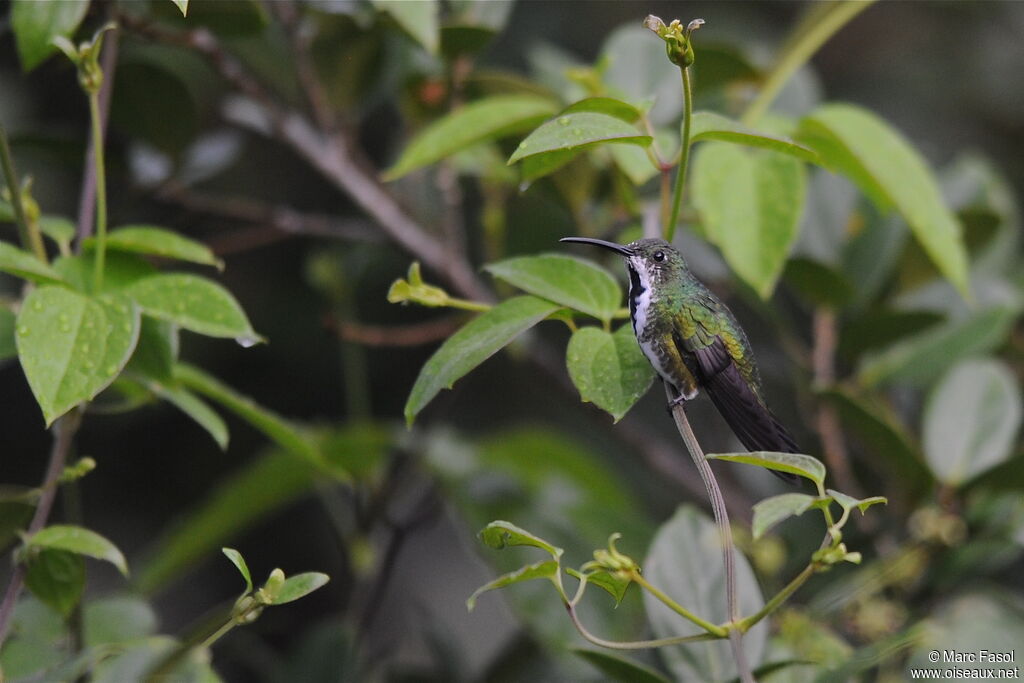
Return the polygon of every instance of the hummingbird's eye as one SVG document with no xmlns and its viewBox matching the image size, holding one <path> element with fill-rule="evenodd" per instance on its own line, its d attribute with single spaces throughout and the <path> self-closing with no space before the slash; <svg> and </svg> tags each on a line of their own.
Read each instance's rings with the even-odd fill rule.
<svg viewBox="0 0 1024 683">
<path fill-rule="evenodd" d="M 661 251 L 658 251 L 654 252 L 653 257 L 655 261 L 660 262 L 664 261 L 665 257 L 665 253 Z"/>
</svg>

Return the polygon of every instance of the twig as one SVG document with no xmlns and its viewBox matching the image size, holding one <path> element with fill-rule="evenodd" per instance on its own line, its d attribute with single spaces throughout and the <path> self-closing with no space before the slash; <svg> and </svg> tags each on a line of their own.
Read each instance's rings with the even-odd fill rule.
<svg viewBox="0 0 1024 683">
<path fill-rule="evenodd" d="M 742 634 L 737 628 L 739 617 L 735 568 L 735 550 L 728 515 L 720 489 L 710 466 L 686 416 L 684 405 L 680 403 L 673 407 L 672 414 L 678 429 L 707 490 L 721 543 L 725 570 L 725 584 L 730 644 L 740 679 L 743 683 L 750 683 L 754 680 L 745 656 L 742 644 Z M 676 399 L 671 388 L 666 384 L 666 394 L 671 402 Z"/>
<path fill-rule="evenodd" d="M 346 135 L 318 129 L 303 116 L 276 103 L 263 86 L 247 72 L 240 62 L 224 50 L 214 35 L 205 29 L 174 33 L 122 13 L 123 25 L 151 39 L 193 49 L 208 60 L 221 76 L 245 97 L 227 103 L 222 112 L 225 119 L 234 124 L 261 134 L 275 137 L 285 143 L 349 197 L 386 232 L 391 239 L 439 273 L 462 294 L 473 299 L 493 301 L 493 296 L 482 283 L 469 263 L 463 259 L 452 260 L 444 244 L 408 215 L 382 184 Z"/>
<path fill-rule="evenodd" d="M 585 628 L 571 603 L 565 603 L 565 607 L 575 627 L 582 637 L 593 644 L 610 649 L 627 650 L 649 649 L 694 642 L 698 642 L 717 639 L 721 637 L 707 632 L 688 636 L 681 636 L 641 641 L 610 641 L 594 635 Z"/>
<path fill-rule="evenodd" d="M 156 194 L 156 199 L 176 204 L 189 211 L 262 225 L 285 235 L 305 235 L 365 242 L 379 242 L 383 239 L 379 232 L 372 229 L 367 221 L 359 219 L 345 219 L 325 214 L 299 211 L 289 206 L 281 204 L 272 204 L 249 198 L 233 196 L 216 196 L 194 191 L 176 182 L 169 182 L 161 187 Z"/>
<path fill-rule="evenodd" d="M 380 326 L 342 320 L 330 316 L 325 319 L 326 326 L 337 334 L 341 340 L 376 347 L 399 347 L 416 346 L 434 342 L 446 338 L 459 328 L 465 318 L 458 316 L 451 316 L 408 325 Z"/>
<path fill-rule="evenodd" d="M 9 193 L 21 244 L 24 249 L 31 249 L 38 259 L 47 263 L 46 252 L 37 228 L 34 230 L 28 219 L 24 208 L 22 192 L 12 156 L 10 151 L 6 129 L 0 123 L 0 168 L 4 174 Z"/>
<path fill-rule="evenodd" d="M 92 235 L 94 226 L 97 180 L 94 163 L 96 136 L 90 135 L 85 160 L 83 183 L 81 190 L 77 224 L 79 244 Z M 98 131 L 100 139 L 105 140 L 109 116 L 111 95 L 114 83 L 119 43 L 119 31 L 111 31 L 105 38 L 101 58 L 101 68 L 103 79 L 98 96 Z"/>
<path fill-rule="evenodd" d="M 48 463 L 35 512 L 26 532 L 28 536 L 34 535 L 44 527 L 51 511 L 57 491 L 59 478 L 62 473 L 76 433 L 81 423 L 81 410 L 76 408 L 57 420 L 53 428 L 54 438 Z M 3 600 L 0 604 L 0 648 L 6 639 L 17 601 L 24 584 L 26 570 L 24 564 L 20 563 L 15 566 Z"/>
<path fill-rule="evenodd" d="M 834 477 L 842 490 L 852 496 L 862 499 L 863 495 L 853 476 L 849 464 L 849 458 L 835 405 L 827 401 L 819 401 L 815 417 L 816 427 L 822 442 L 823 452 L 829 471 Z M 820 307 L 815 310 L 813 318 L 813 347 L 812 352 L 813 386 L 819 390 L 831 387 L 835 381 L 835 355 L 837 340 L 836 317 L 834 311 Z"/>
</svg>

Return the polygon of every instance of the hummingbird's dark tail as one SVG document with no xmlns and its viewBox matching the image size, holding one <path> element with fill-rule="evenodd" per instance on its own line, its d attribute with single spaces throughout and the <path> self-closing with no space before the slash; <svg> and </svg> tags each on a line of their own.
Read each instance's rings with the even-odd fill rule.
<svg viewBox="0 0 1024 683">
<path fill-rule="evenodd" d="M 777 420 L 750 386 L 734 364 L 728 363 L 717 373 L 703 375 L 705 389 L 716 407 L 747 451 L 768 451 L 794 453 L 801 452 L 788 430 Z M 797 483 L 799 479 L 798 475 L 772 470 L 773 474 L 790 483 Z"/>
</svg>

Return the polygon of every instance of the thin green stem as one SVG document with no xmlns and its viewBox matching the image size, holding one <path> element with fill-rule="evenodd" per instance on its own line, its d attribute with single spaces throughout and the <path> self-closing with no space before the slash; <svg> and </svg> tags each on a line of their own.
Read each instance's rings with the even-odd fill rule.
<svg viewBox="0 0 1024 683">
<path fill-rule="evenodd" d="M 814 53 L 830 38 L 858 14 L 869 7 L 875 0 L 847 0 L 829 7 L 830 11 L 820 14 L 820 20 L 806 27 L 805 31 L 792 42 L 788 50 L 784 51 L 757 96 L 747 109 L 742 118 L 744 125 L 753 125 L 767 110 L 794 72 L 807 62 Z"/>
<path fill-rule="evenodd" d="M 449 297 L 445 303 L 445 305 L 454 308 L 478 312 L 485 312 L 491 309 L 492 305 L 464 299 Z"/>
<path fill-rule="evenodd" d="M 774 596 L 756 614 L 743 618 L 737 625 L 738 630 L 745 632 L 777 609 L 814 574 L 815 568 L 814 562 L 810 564 L 779 592 Z"/>
<path fill-rule="evenodd" d="M 11 203 L 14 213 L 20 241 L 24 249 L 31 250 L 43 263 L 47 262 L 46 254 L 41 237 L 38 230 L 38 225 L 28 219 L 24 208 L 22 195 L 9 146 L 6 130 L 0 123 L 0 162 L 11 198 Z"/>
<path fill-rule="evenodd" d="M 688 67 L 680 67 L 684 100 L 684 113 L 681 131 L 680 161 L 677 171 L 673 193 L 671 214 L 668 224 L 664 226 L 666 241 L 672 241 L 678 220 L 683 195 L 688 163 L 690 140 L 690 129 L 692 114 L 692 88 Z"/>
<path fill-rule="evenodd" d="M 707 621 L 687 610 L 659 589 L 651 584 L 638 572 L 634 571 L 630 579 L 639 585 L 675 612 L 702 628 L 710 634 L 718 638 L 728 637 L 728 629 Z"/>
<path fill-rule="evenodd" d="M 107 212 L 104 155 L 104 145 L 99 97 L 99 91 L 88 93 L 92 133 L 94 169 L 96 186 L 96 245 L 94 279 L 94 291 L 99 292 L 102 288 L 105 263 L 105 255 L 107 224 Z"/>
<path fill-rule="evenodd" d="M 708 633 L 704 633 L 687 636 L 682 636 L 640 641 L 613 641 L 604 639 L 594 635 L 585 628 L 575 611 L 573 605 L 566 603 L 566 609 L 575 627 L 582 637 L 593 644 L 609 649 L 626 650 L 653 649 L 673 645 L 719 639 L 725 637 Z"/>
</svg>

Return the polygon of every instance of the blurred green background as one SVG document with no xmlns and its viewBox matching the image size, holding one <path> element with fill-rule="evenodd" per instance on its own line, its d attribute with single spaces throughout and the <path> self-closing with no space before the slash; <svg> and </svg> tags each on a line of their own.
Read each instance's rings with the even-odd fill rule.
<svg viewBox="0 0 1024 683">
<path fill-rule="evenodd" d="M 406 432 L 401 411 L 419 370 L 442 338 L 421 322 L 440 321 L 442 335 L 461 321 L 449 312 L 387 304 L 386 291 L 416 257 L 398 246 L 339 189 L 282 141 L 241 128 L 234 89 L 195 50 L 165 43 L 138 27 L 174 34 L 202 27 L 285 107 L 309 111 L 292 34 L 303 37 L 335 123 L 348 133 L 371 177 L 391 165 L 414 132 L 451 107 L 452 70 L 462 69 L 460 100 L 536 86 L 572 101 L 564 69 L 589 65 L 608 53 L 607 78 L 641 81 L 645 61 L 608 40 L 651 15 L 708 22 L 697 35 L 696 106 L 737 115 L 808 3 L 440 2 L 442 26 L 470 26 L 442 37 L 463 51 L 456 60 L 429 54 L 395 19 L 402 3 L 315 3 L 194 2 L 185 21 L 170 2 L 93 3 L 83 36 L 109 12 L 126 11 L 138 22 L 120 37 L 108 147 L 111 224 L 152 223 L 208 243 L 228 266 L 217 278 L 234 293 L 267 343 L 249 349 L 184 333 L 181 356 L 279 414 L 324 431 L 337 429 L 338 451 L 359 482 L 354 488 L 322 480 L 280 500 L 172 564 L 168 536 L 230 481 L 253 468 L 268 447 L 265 437 L 230 414 L 231 446 L 224 452 L 186 416 L 164 403 L 125 414 L 87 416 L 76 447 L 99 465 L 79 486 L 84 523 L 115 541 L 129 557 L 135 584 L 106 567 L 89 565 L 89 597 L 140 589 L 155 608 L 161 633 L 178 634 L 240 589 L 237 574 L 219 554 L 221 544 L 239 548 L 261 578 L 274 567 L 331 574 L 327 588 L 230 635 L 214 649 L 213 667 L 227 680 L 597 680 L 603 676 L 564 649 L 580 645 L 549 587 L 528 585 L 483 597 L 474 613 L 465 612 L 465 597 L 496 574 L 533 559 L 484 549 L 473 536 L 490 519 L 507 518 L 566 548 L 577 566 L 614 531 L 624 532 L 619 548 L 641 560 L 656 529 L 685 500 L 707 509 L 706 500 L 665 473 L 697 479 L 655 387 L 620 424 L 577 398 L 559 355 L 569 335 L 561 326 L 545 325 L 441 394 Z M 814 578 L 772 627 L 779 651 L 837 667 L 862 656 L 870 678 L 899 680 L 913 646 L 895 646 L 887 658 L 871 651 L 923 624 L 947 630 L 983 622 L 1004 635 L 1024 634 L 1021 587 L 1024 516 L 1020 435 L 995 468 L 958 486 L 936 481 L 923 456 L 921 426 L 928 400 L 953 362 L 979 355 L 996 357 L 1019 387 L 1024 347 L 1019 315 L 1024 285 L 1017 204 L 1024 178 L 1024 64 L 1022 3 L 878 3 L 854 19 L 801 70 L 779 100 L 777 111 L 797 117 L 824 100 L 857 103 L 886 119 L 926 156 L 965 225 L 979 294 L 974 310 L 954 300 L 913 242 L 899 240 L 867 301 L 839 309 L 838 389 L 857 399 L 835 399 L 849 448 L 852 481 L 866 495 L 887 495 L 891 504 L 854 521 L 848 545 L 865 553 L 864 567 L 844 567 Z M 456 174 L 455 193 L 444 195 L 436 171 L 420 172 L 389 185 L 400 205 L 444 242 L 445 196 L 459 199 L 464 239 L 474 269 L 495 257 L 558 250 L 557 237 L 634 228 L 639 216 L 621 207 L 605 169 L 580 162 L 521 191 L 471 171 Z M 33 194 L 45 212 L 76 217 L 89 113 L 70 64 L 57 56 L 24 74 L 4 7 L 0 8 L 0 110 L 20 173 L 34 177 Z M 791 350 L 811 346 L 814 303 L 790 269 L 771 302 L 761 302 L 732 276 L 716 251 L 686 232 L 679 240 L 695 270 L 728 300 L 751 336 L 774 409 L 812 455 L 821 453 L 814 418 L 822 397 Z M 38 485 L 50 439 L 16 358 L 0 362 L 0 458 L 3 484 Z M 859 200 L 851 186 L 818 173 L 812 179 L 795 256 L 813 261 L 853 219 L 906 235 Z M 913 368 L 873 387 L 860 382 L 865 352 L 881 353 L 917 334 L 1001 306 L 998 325 L 970 329 Z M 807 515 L 784 525 L 767 542 L 743 544 L 765 586 L 776 588 L 803 565 L 821 538 L 820 522 Z M 784 489 L 762 472 L 718 466 L 741 524 L 753 502 Z M 640 601 L 633 593 L 616 612 L 598 595 L 590 618 L 601 635 L 636 638 L 646 631 Z M 733 450 L 732 436 L 703 399 L 690 413 L 707 451 Z M 426 343 L 383 346 L 358 334 L 412 325 Z M 1 276 L 0 296 L 18 298 L 19 281 Z M 640 203 L 657 195 L 650 183 L 633 193 Z M 283 229 L 294 214 L 307 234 Z M 4 223 L 0 237 L 14 241 L 14 228 Z M 167 575 L 145 574 L 168 561 Z M 501 142 L 506 155 L 522 136 Z M 676 462 L 658 470 L 650 458 Z"/>
</svg>

